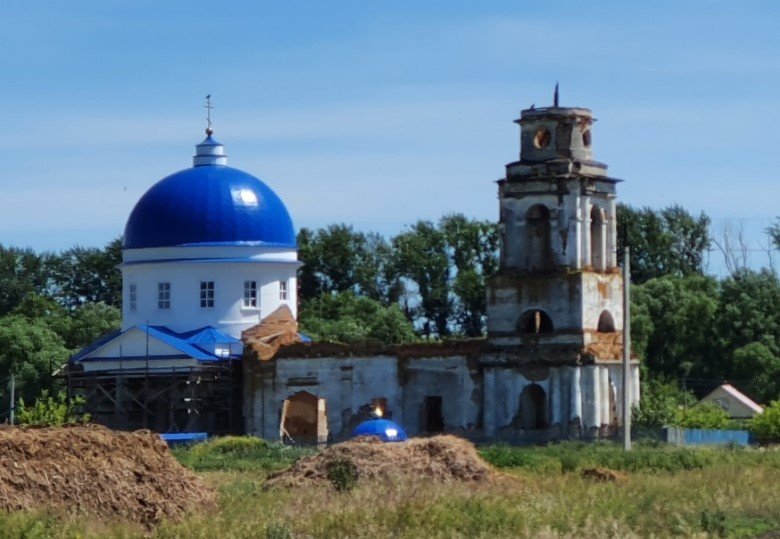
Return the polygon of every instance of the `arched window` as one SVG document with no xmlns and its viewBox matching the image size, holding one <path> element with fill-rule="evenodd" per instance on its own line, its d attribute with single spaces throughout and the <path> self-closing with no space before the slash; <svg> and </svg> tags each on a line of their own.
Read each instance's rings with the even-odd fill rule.
<svg viewBox="0 0 780 539">
<path fill-rule="evenodd" d="M 528 269 L 548 269 L 552 264 L 550 210 L 542 204 L 537 204 L 528 209 L 526 213 L 526 228 L 527 234 L 526 239 L 527 265 Z"/>
<path fill-rule="evenodd" d="M 593 206 L 591 212 L 590 235 L 591 266 L 596 270 L 605 270 L 605 220 L 603 212 L 599 207 Z"/>
<path fill-rule="evenodd" d="M 518 323 L 518 332 L 525 334 L 533 334 L 548 333 L 554 331 L 553 323 L 550 317 L 543 311 L 536 309 L 527 311 L 520 316 Z"/>
<path fill-rule="evenodd" d="M 616 330 L 614 320 L 610 312 L 606 310 L 604 310 L 599 317 L 597 331 L 601 333 L 614 333 Z"/>
<path fill-rule="evenodd" d="M 525 430 L 535 430 L 547 428 L 547 416 L 546 395 L 544 390 L 537 384 L 531 384 L 524 389 L 520 397 L 520 405 L 519 416 L 521 427 Z"/>
</svg>

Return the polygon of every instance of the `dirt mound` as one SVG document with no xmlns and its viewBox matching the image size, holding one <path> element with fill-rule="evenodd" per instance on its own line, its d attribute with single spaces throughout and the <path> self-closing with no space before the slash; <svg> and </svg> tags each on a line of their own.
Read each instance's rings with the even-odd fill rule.
<svg viewBox="0 0 780 539">
<path fill-rule="evenodd" d="M 415 438 L 405 442 L 384 443 L 375 437 L 361 437 L 329 447 L 315 454 L 300 460 L 288 470 L 272 475 L 265 484 L 270 487 L 280 486 L 285 487 L 310 486 L 317 484 L 330 485 L 329 472 L 334 464 L 348 462 L 356 473 L 358 481 L 415 480 L 442 482 L 482 482 L 491 480 L 495 474 L 488 464 L 484 462 L 471 442 L 449 435 L 442 435 L 429 438 Z"/>
<path fill-rule="evenodd" d="M 607 482 L 622 481 L 628 478 L 627 474 L 605 468 L 589 468 L 587 469 L 583 469 L 581 475 L 585 478 L 589 478 L 598 481 Z"/>
<path fill-rule="evenodd" d="M 122 518 L 149 526 L 165 518 L 178 520 L 187 510 L 214 506 L 214 494 L 190 471 L 178 463 L 158 435 L 145 430 L 131 433 L 112 431 L 100 426 L 74 426 L 59 428 L 0 428 L 0 510 L 14 510 L 53 507 L 73 513 L 90 514 L 106 519 Z"/>
</svg>

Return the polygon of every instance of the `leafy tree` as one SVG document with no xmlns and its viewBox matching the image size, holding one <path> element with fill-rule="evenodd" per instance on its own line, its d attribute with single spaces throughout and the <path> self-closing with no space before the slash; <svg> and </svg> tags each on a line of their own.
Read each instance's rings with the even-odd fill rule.
<svg viewBox="0 0 780 539">
<path fill-rule="evenodd" d="M 780 400 L 774 400 L 770 405 L 765 408 L 763 413 L 757 415 L 752 418 L 749 423 L 749 429 L 758 439 L 761 443 L 780 442 Z"/>
<path fill-rule="evenodd" d="M 719 377 L 722 373 L 712 371 L 711 358 L 713 325 L 719 305 L 719 290 L 717 281 L 713 278 L 694 275 L 687 277 L 667 276 L 653 279 L 632 288 L 633 309 L 632 316 L 632 336 L 634 340 L 634 350 L 640 354 L 652 374 L 678 377 L 691 375 Z"/>
<path fill-rule="evenodd" d="M 692 407 L 679 409 L 675 421 L 675 425 L 680 427 L 694 429 L 728 429 L 733 427 L 733 422 L 726 411 L 718 405 L 710 403 L 696 405 Z"/>
<path fill-rule="evenodd" d="M 391 344 L 414 342 L 417 337 L 411 324 L 397 305 L 385 306 L 372 298 L 356 296 L 352 291 L 341 294 L 323 294 L 320 298 L 305 301 L 301 306 L 298 319 L 302 332 L 317 340 L 351 343 L 373 341 Z"/>
<path fill-rule="evenodd" d="M 28 401 L 34 400 L 44 388 L 50 387 L 53 383 L 51 376 L 52 371 L 66 361 L 70 353 L 64 344 L 62 338 L 39 320 L 32 322 L 20 315 L 11 315 L 0 318 L 0 381 L 8 380 L 12 368 L 16 378 L 17 395 Z M 6 383 L 0 383 L 0 402 L 8 402 Z"/>
<path fill-rule="evenodd" d="M 120 310 L 102 302 L 85 304 L 77 308 L 72 314 L 72 324 L 66 338 L 66 345 L 73 348 L 86 346 L 101 336 L 117 329 L 121 326 L 122 315 Z"/>
<path fill-rule="evenodd" d="M 315 298 L 326 292 L 342 293 L 349 291 L 391 304 L 398 299 L 399 291 L 398 280 L 388 265 L 390 258 L 390 249 L 386 241 L 380 235 L 373 233 L 366 234 L 354 230 L 352 226 L 344 224 L 334 224 L 314 232 L 305 228 L 298 233 L 299 255 L 303 265 L 299 272 L 301 299 Z"/>
<path fill-rule="evenodd" d="M 121 273 L 119 269 L 122 259 L 122 238 L 117 238 L 102 248 L 92 248 L 74 247 L 50 258 L 47 264 L 49 273 L 54 285 L 53 295 L 67 308 L 72 309 L 89 302 L 102 302 L 115 307 L 121 307 L 122 291 Z"/>
<path fill-rule="evenodd" d="M 715 323 L 713 361 L 720 369 L 723 378 L 740 380 L 746 392 L 753 398 L 769 400 L 778 397 L 777 360 L 780 356 L 780 282 L 775 274 L 768 270 L 758 272 L 744 271 L 721 282 L 721 295 Z"/>
<path fill-rule="evenodd" d="M 44 325 L 59 335 L 62 339 L 66 340 L 70 334 L 73 321 L 68 311 L 61 305 L 50 297 L 32 293 L 28 293 L 22 301 L 12 310 L 10 314 L 19 315 L 24 317 L 32 323 Z"/>
<path fill-rule="evenodd" d="M 635 426 L 641 428 L 655 428 L 676 425 L 680 414 L 680 409 L 693 406 L 696 400 L 692 393 L 683 391 L 673 382 L 669 382 L 659 378 L 645 379 L 642 389 L 640 400 L 640 406 L 632 410 L 632 421 Z"/>
<path fill-rule="evenodd" d="M 5 247 L 0 244 L 0 316 L 6 314 L 15 308 L 30 293 L 41 294 L 46 291 L 48 283 L 46 268 L 46 259 L 48 255 L 38 255 L 30 249 L 23 249 L 11 247 Z"/>
<path fill-rule="evenodd" d="M 422 333 L 427 337 L 434 335 L 441 337 L 451 334 L 450 319 L 453 312 L 453 301 L 450 295 L 450 264 L 447 253 L 447 244 L 445 234 L 430 221 L 418 221 L 406 231 L 393 238 L 393 264 L 399 275 L 414 284 L 419 298 L 419 305 L 413 305 L 407 301 L 407 312 L 421 321 Z"/>
<path fill-rule="evenodd" d="M 769 235 L 776 248 L 780 249 L 780 218 L 776 218 L 774 223 L 768 227 L 766 231 Z"/>
<path fill-rule="evenodd" d="M 677 204 L 658 211 L 648 208 L 636 209 L 620 203 L 617 208 L 618 240 L 618 259 L 621 264 L 626 240 L 631 248 L 631 279 L 633 283 L 640 284 L 654 278 L 668 275 L 683 276 L 703 273 L 704 254 L 710 244 L 708 230 L 710 219 L 702 212 L 697 219 Z"/>
<path fill-rule="evenodd" d="M 769 346 L 759 342 L 754 342 L 732 351 L 731 368 L 734 374 L 733 378 L 748 381 L 744 384 L 744 390 L 762 403 L 780 396 L 780 358 Z"/>
<path fill-rule="evenodd" d="M 444 234 L 451 260 L 451 265 L 456 273 L 451 287 L 457 299 L 455 311 L 457 323 L 465 335 L 472 337 L 483 335 L 486 312 L 486 278 L 496 272 L 498 265 L 498 249 L 499 237 L 497 225 L 487 221 L 468 220 L 463 214 L 453 214 L 442 218 L 439 225 Z"/>
</svg>

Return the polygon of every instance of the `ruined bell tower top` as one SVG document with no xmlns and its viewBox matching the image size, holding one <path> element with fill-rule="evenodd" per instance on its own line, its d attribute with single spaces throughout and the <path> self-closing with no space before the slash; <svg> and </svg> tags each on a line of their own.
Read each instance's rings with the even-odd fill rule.
<svg viewBox="0 0 780 539">
<path fill-rule="evenodd" d="M 594 121 L 591 110 L 578 107 L 560 107 L 558 101 L 558 88 L 556 84 L 553 106 L 540 108 L 531 107 L 521 111 L 521 116 L 516 122 L 521 126 L 521 147 L 520 162 L 535 163 L 552 160 L 568 160 L 588 163 L 593 160 L 591 146 L 591 127 Z"/>
</svg>

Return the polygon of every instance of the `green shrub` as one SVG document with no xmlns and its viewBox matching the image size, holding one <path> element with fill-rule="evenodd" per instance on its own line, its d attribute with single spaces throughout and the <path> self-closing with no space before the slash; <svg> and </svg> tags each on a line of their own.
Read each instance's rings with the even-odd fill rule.
<svg viewBox="0 0 780 539">
<path fill-rule="evenodd" d="M 342 458 L 332 461 L 327 464 L 327 476 L 338 492 L 350 491 L 357 485 L 358 477 L 358 471 L 356 466 L 351 460 Z"/>
<path fill-rule="evenodd" d="M 776 443 L 780 442 L 780 400 L 776 400 L 766 407 L 763 413 L 757 415 L 749 421 L 748 428 L 761 443 Z"/>
<path fill-rule="evenodd" d="M 227 470 L 246 471 L 257 470 L 271 472 L 285 469 L 302 457 L 312 453 L 313 449 L 288 446 L 273 442 L 268 442 L 260 438 L 248 436 L 226 436 L 211 439 L 203 443 L 187 447 L 174 449 L 173 453 L 181 463 L 197 471 L 214 470 Z"/>
<path fill-rule="evenodd" d="M 697 405 L 689 408 L 678 410 L 674 424 L 680 427 L 694 429 L 727 429 L 732 428 L 734 424 L 725 410 L 715 404 L 707 403 Z"/>
<path fill-rule="evenodd" d="M 503 445 L 481 447 L 480 453 L 484 459 L 497 468 L 522 468 L 546 474 L 557 472 L 573 472 L 586 467 L 603 467 L 615 470 L 638 472 L 672 472 L 705 468 L 716 463 L 739 459 L 740 463 L 748 463 L 755 455 L 725 449 L 681 448 L 670 446 L 645 445 L 637 444 L 632 451 L 626 452 L 619 446 L 610 442 L 562 442 L 542 447 L 515 447 Z"/>
<path fill-rule="evenodd" d="M 44 390 L 31 407 L 26 406 L 23 399 L 19 399 L 17 422 L 22 425 L 41 426 L 59 426 L 67 424 L 86 423 L 90 420 L 89 414 L 78 414 L 77 410 L 86 403 L 82 397 L 76 397 L 69 401 L 66 394 L 63 390 L 54 397 L 50 396 L 48 390 Z"/>
</svg>

